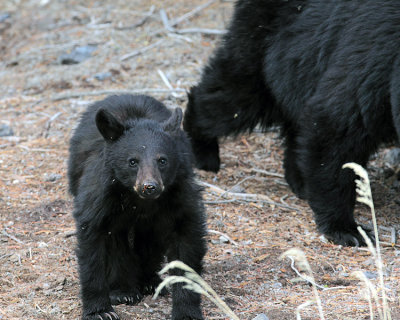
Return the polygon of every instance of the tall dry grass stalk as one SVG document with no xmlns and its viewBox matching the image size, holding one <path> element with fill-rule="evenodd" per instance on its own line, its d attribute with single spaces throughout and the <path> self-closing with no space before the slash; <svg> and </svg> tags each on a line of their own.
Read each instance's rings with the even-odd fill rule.
<svg viewBox="0 0 400 320">
<path fill-rule="evenodd" d="M 281 259 L 288 257 L 296 261 L 299 269 L 307 274 L 300 276 L 311 284 L 313 290 L 314 300 L 309 300 L 302 304 L 296 308 L 296 319 L 301 320 L 300 311 L 311 304 L 316 303 L 318 308 L 319 315 L 321 320 L 325 319 L 322 307 L 322 303 L 320 298 L 315 280 L 313 276 L 313 273 L 304 253 L 304 252 L 296 248 L 292 248 L 283 253 L 280 258 Z"/>
<path fill-rule="evenodd" d="M 375 248 L 372 244 L 371 240 L 362 228 L 358 226 L 358 230 L 365 240 L 377 267 L 382 298 L 382 302 L 380 305 L 377 292 L 369 280 L 365 276 L 362 276 L 358 273 L 354 274 L 365 283 L 367 288 L 374 298 L 377 306 L 380 319 L 387 320 L 392 320 L 386 294 L 386 289 L 384 285 L 383 265 L 381 256 L 378 231 L 376 218 L 369 178 L 365 169 L 361 166 L 355 163 L 347 163 L 341 168 L 347 168 L 352 169 L 359 178 L 355 180 L 357 196 L 356 200 L 367 205 L 371 210 L 373 226 L 375 238 Z M 372 307 L 370 304 L 371 320 L 373 319 Z M 379 309 L 381 304 L 383 312 Z"/>
<path fill-rule="evenodd" d="M 157 288 L 153 299 L 155 299 L 159 294 L 164 287 L 173 285 L 175 283 L 184 283 L 183 288 L 190 290 L 203 295 L 207 297 L 211 301 L 222 311 L 233 320 L 240 320 L 218 295 L 194 270 L 182 262 L 180 261 L 173 261 L 168 264 L 160 271 L 160 275 L 165 273 L 172 269 L 178 268 L 184 271 L 184 276 L 170 276 L 164 279 L 164 280 Z"/>
</svg>

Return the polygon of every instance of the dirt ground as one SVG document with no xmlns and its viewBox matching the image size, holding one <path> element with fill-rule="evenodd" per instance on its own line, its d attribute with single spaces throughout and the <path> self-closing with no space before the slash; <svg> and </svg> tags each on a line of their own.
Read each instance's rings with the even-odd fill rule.
<svg viewBox="0 0 400 320">
<path fill-rule="evenodd" d="M 67 191 L 66 165 L 69 138 L 81 112 L 91 103 L 110 93 L 129 92 L 150 94 L 172 107 L 185 107 L 187 100 L 185 91 L 197 82 L 202 68 L 218 42 L 232 12 L 233 1 L 177 0 L 151 1 L 101 0 L 1 0 L 0 8 L 0 127 L 13 130 L 11 135 L 0 137 L 0 319 L 78 319 L 81 313 L 72 210 L 72 200 Z M 312 287 L 298 278 L 288 259 L 280 260 L 280 254 L 293 247 L 303 250 L 314 272 L 315 281 L 325 289 L 319 289 L 325 319 L 370 319 L 368 302 L 362 285 L 351 273 L 361 269 L 378 286 L 377 269 L 368 249 L 346 248 L 330 244 L 317 233 L 311 210 L 305 202 L 295 198 L 282 177 L 282 143 L 277 132 L 266 133 L 255 133 L 222 143 L 222 169 L 217 175 L 198 171 L 198 179 L 231 192 L 241 192 L 267 196 L 271 201 L 240 200 L 216 193 L 214 188 L 206 188 L 204 194 L 208 216 L 209 250 L 205 259 L 204 278 L 241 319 L 252 319 L 262 312 L 272 320 L 296 319 L 296 308 L 313 298 Z M 400 222 L 398 193 L 400 184 L 385 161 L 387 149 L 382 149 L 371 159 L 368 169 L 371 179 L 381 237 L 385 282 L 393 319 L 400 319 L 400 247 L 390 245 L 390 227 L 399 230 Z M 123 319 L 170 319 L 171 297 L 154 300 L 148 297 L 136 307 L 115 307 Z M 77 64 L 66 64 L 65 55 L 82 46 L 89 46 L 94 50 L 87 59 Z M 224 315 L 212 304 L 203 300 L 205 319 L 225 319 Z M 302 308 L 302 319 L 319 319 L 316 305 Z M 370 212 L 361 206 L 357 211 L 357 220 L 362 223 L 370 223 Z M 160 9 L 165 12 L 174 30 L 166 30 L 160 17 Z M 184 16 L 197 7 L 197 14 Z"/>
</svg>

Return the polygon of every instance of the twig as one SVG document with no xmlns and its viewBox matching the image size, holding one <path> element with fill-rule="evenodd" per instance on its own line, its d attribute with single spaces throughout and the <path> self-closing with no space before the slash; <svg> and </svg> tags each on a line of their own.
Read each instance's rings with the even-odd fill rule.
<svg viewBox="0 0 400 320">
<path fill-rule="evenodd" d="M 170 32 L 175 32 L 175 29 L 170 25 L 168 17 L 164 9 L 160 9 L 160 10 L 159 14 L 165 29 Z"/>
<path fill-rule="evenodd" d="M 27 146 L 23 145 L 17 145 L 17 147 L 28 151 L 31 152 L 62 152 L 62 150 L 58 149 L 53 149 L 37 148 L 31 148 Z"/>
<path fill-rule="evenodd" d="M 397 234 L 395 227 L 392 227 L 391 230 L 391 243 L 394 245 L 398 244 L 397 243 L 397 238 L 396 234 Z"/>
<path fill-rule="evenodd" d="M 54 115 L 46 122 L 43 134 L 42 135 L 46 138 L 48 137 L 52 122 L 63 113 L 61 112 L 59 112 Z"/>
<path fill-rule="evenodd" d="M 252 168 L 251 171 L 254 172 L 259 173 L 270 176 L 284 178 L 284 175 L 282 174 L 277 173 L 264 170 L 260 169 Z"/>
<path fill-rule="evenodd" d="M 69 238 L 77 235 L 77 232 L 75 231 L 71 231 L 73 232 L 66 233 L 64 237 L 67 238 Z"/>
<path fill-rule="evenodd" d="M 190 11 L 183 15 L 179 17 L 172 20 L 168 20 L 167 16 L 165 15 L 168 27 L 166 29 L 165 24 L 163 20 L 164 28 L 157 30 L 153 33 L 150 35 L 156 35 L 165 31 L 166 30 L 169 32 L 181 33 L 173 27 L 182 22 L 186 20 L 190 19 L 204 9 L 216 2 L 216 0 L 211 0 L 209 1 L 196 7 Z M 161 15 L 161 9 L 160 11 L 160 15 L 162 20 L 164 19 Z"/>
<path fill-rule="evenodd" d="M 129 59 L 133 57 L 143 53 L 161 44 L 164 40 L 165 39 L 161 39 L 156 42 L 145 47 L 135 50 L 130 53 L 126 54 L 121 57 L 120 56 L 120 61 L 124 61 Z"/>
<path fill-rule="evenodd" d="M 2 234 L 17 242 L 21 244 L 23 244 L 25 243 L 14 236 L 9 234 L 4 228 L 2 231 Z"/>
<path fill-rule="evenodd" d="M 143 25 L 154 12 L 155 11 L 155 7 L 156 6 L 152 5 L 149 10 L 140 21 L 129 26 L 123 27 L 116 27 L 117 30 L 124 30 L 133 29 Z"/>
<path fill-rule="evenodd" d="M 170 37 L 175 38 L 181 40 L 183 40 L 190 43 L 191 43 L 195 42 L 190 38 L 186 36 L 180 35 L 176 33 L 168 33 L 167 36 Z"/>
<path fill-rule="evenodd" d="M 229 192 L 218 187 L 214 185 L 201 181 L 197 180 L 198 184 L 202 186 L 210 189 L 221 197 L 228 198 L 232 198 L 236 201 L 241 202 L 239 201 L 254 202 L 261 202 L 291 210 L 299 212 L 300 210 L 297 208 L 282 204 L 271 200 L 268 196 L 260 194 L 238 193 Z"/>
<path fill-rule="evenodd" d="M 191 33 L 215 34 L 218 35 L 227 33 L 226 32 L 226 30 L 213 29 L 201 28 L 195 28 L 177 29 L 172 26 L 164 9 L 160 9 L 160 17 L 163 23 L 165 30 L 166 30 L 170 33 L 176 33 L 180 34 Z"/>
<path fill-rule="evenodd" d="M 186 20 L 191 18 L 197 14 L 204 9 L 216 2 L 216 0 L 211 0 L 207 2 L 194 8 L 194 9 L 183 15 L 175 19 L 174 19 L 170 22 L 170 26 L 172 27 Z"/>
<path fill-rule="evenodd" d="M 179 34 L 196 33 L 208 34 L 215 35 L 222 35 L 227 33 L 227 30 L 216 29 L 200 28 L 189 28 L 185 29 L 182 29 L 174 31 Z"/>
<path fill-rule="evenodd" d="M 5 254 L 0 256 L 0 260 L 4 258 L 12 256 L 12 254 Z"/>
<path fill-rule="evenodd" d="M 232 243 L 233 245 L 238 246 L 238 243 L 232 239 L 226 234 L 215 230 L 208 230 L 208 233 L 211 233 L 219 235 L 225 237 L 228 241 Z"/>
<path fill-rule="evenodd" d="M 253 176 L 248 176 L 250 177 L 246 177 L 227 190 L 226 192 L 232 192 L 230 191 L 234 189 L 246 181 L 257 177 Z M 224 196 L 224 194 L 222 194 L 218 197 L 217 201 L 220 198 Z"/>
<path fill-rule="evenodd" d="M 320 320 L 325 320 L 324 313 L 323 314 L 322 304 L 317 288 L 317 284 L 316 284 L 314 279 L 312 270 L 309 264 L 303 251 L 294 248 L 288 250 L 281 255 L 281 259 L 285 257 L 289 257 L 292 261 L 293 268 L 294 266 L 294 257 L 298 261 L 302 268 L 308 272 L 307 276 L 300 275 L 300 272 L 299 274 L 301 278 L 305 278 L 310 284 L 311 282 L 313 292 L 318 309 L 320 318 Z M 298 319 L 300 317 L 299 313 L 298 315 Z"/>
<path fill-rule="evenodd" d="M 172 85 L 167 77 L 163 71 L 159 69 L 157 69 L 157 71 L 160 76 L 162 80 L 168 88 L 169 89 L 172 91 L 174 90 L 173 86 Z M 179 95 L 175 93 L 176 92 L 171 92 L 172 96 L 176 98 L 177 97 L 179 97 Z"/>
<path fill-rule="evenodd" d="M 144 88 L 143 89 L 113 90 L 105 90 L 85 92 L 72 92 L 60 95 L 57 95 L 50 98 L 51 101 L 58 101 L 73 98 L 78 98 L 86 96 L 94 96 L 114 94 L 134 94 L 155 93 L 159 93 L 182 92 L 186 92 L 185 90 L 180 88 L 172 89 Z"/>
<path fill-rule="evenodd" d="M 206 183 L 208 182 L 200 181 L 196 181 L 202 186 L 206 187 L 210 189 L 216 193 L 221 195 L 221 197 L 228 197 L 245 200 L 251 199 L 252 200 L 262 200 L 269 201 L 273 202 L 268 196 L 260 194 L 239 193 L 230 192 L 212 184 Z"/>
<path fill-rule="evenodd" d="M 230 203 L 238 201 L 235 199 L 230 199 L 228 200 L 207 200 L 203 201 L 203 203 L 208 204 L 219 204 Z"/>
<path fill-rule="evenodd" d="M 300 278 L 313 285 L 324 291 L 339 289 L 346 289 L 348 288 L 344 286 L 340 286 L 327 288 L 318 284 L 314 281 L 308 277 L 304 277 L 298 270 L 295 266 L 294 267 L 295 262 L 294 258 L 292 256 L 288 256 L 288 257 L 291 261 L 291 267 Z"/>
</svg>

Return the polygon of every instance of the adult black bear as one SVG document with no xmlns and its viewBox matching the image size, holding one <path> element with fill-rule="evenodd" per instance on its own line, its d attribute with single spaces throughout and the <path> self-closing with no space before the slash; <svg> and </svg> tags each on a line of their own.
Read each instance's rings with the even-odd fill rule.
<svg viewBox="0 0 400 320">
<path fill-rule="evenodd" d="M 358 232 L 353 215 L 355 200 L 354 174 L 348 169 L 341 170 L 343 163 L 353 161 L 365 166 L 369 157 L 381 143 L 396 140 L 400 135 L 400 0 L 352 0 L 239 0 L 236 5 L 233 18 L 227 34 L 204 70 L 199 84 L 191 89 L 183 126 L 191 137 L 198 167 L 207 170 L 218 171 L 220 165 L 218 143 L 218 138 L 251 130 L 258 124 L 265 129 L 274 124 L 280 125 L 286 144 L 284 164 L 285 176 L 292 190 L 299 196 L 307 199 L 314 212 L 319 230 L 336 243 L 344 245 L 365 244 Z"/>
<path fill-rule="evenodd" d="M 119 319 L 111 304 L 137 304 L 145 295 L 153 293 L 160 280 L 156 272 L 160 269 L 165 254 L 169 260 L 181 260 L 201 273 L 202 260 L 206 251 L 205 236 L 205 218 L 200 189 L 193 179 L 192 160 L 193 156 L 188 139 L 181 129 L 182 111 L 178 108 L 172 113 L 161 103 L 148 96 L 123 95 L 109 97 L 90 106 L 84 114 L 71 140 L 68 172 L 70 191 L 74 197 L 74 217 L 76 222 L 78 243 L 77 250 L 83 307 L 83 319 Z M 203 319 L 200 307 L 200 296 L 179 286 L 175 285 L 172 289 L 173 302 L 172 319 Z"/>
</svg>

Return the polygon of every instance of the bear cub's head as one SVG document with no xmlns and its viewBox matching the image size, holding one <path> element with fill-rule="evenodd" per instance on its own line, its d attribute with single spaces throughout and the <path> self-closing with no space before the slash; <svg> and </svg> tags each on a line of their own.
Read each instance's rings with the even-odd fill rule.
<svg viewBox="0 0 400 320">
<path fill-rule="evenodd" d="M 151 119 L 140 118 L 122 122 L 110 112 L 105 109 L 99 109 L 96 115 L 96 126 L 106 142 L 105 153 L 105 166 L 113 172 L 114 178 L 129 190 L 136 193 L 141 199 L 152 200 L 159 198 L 162 194 L 175 180 L 179 165 L 179 152 L 177 143 L 182 119 L 182 109 L 176 108 L 170 117 L 162 123 Z"/>
</svg>

